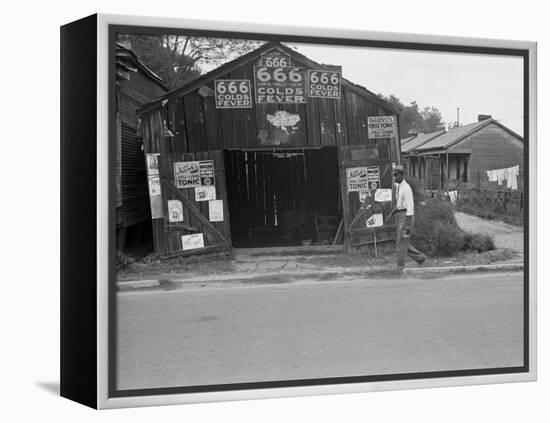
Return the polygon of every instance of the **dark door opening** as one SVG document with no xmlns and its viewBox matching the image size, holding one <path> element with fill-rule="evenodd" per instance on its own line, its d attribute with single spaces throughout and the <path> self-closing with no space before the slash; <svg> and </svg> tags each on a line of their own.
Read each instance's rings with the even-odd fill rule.
<svg viewBox="0 0 550 423">
<path fill-rule="evenodd" d="M 318 149 L 304 149 L 257 151 L 225 150 L 225 162 L 231 231 L 233 246 L 239 248 L 324 244 L 332 242 L 342 215 L 341 210 L 338 175 L 337 147 L 325 147 Z"/>
</svg>

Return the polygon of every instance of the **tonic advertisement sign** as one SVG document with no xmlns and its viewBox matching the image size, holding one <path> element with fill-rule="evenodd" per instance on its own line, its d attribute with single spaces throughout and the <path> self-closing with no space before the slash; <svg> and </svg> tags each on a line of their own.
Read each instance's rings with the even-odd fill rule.
<svg viewBox="0 0 550 423">
<path fill-rule="evenodd" d="M 214 80 L 215 92 L 215 96 L 216 108 L 220 109 L 243 108 L 252 108 L 251 87 L 250 80 L 244 80 L 236 79 L 234 80 Z"/>
<path fill-rule="evenodd" d="M 341 91 L 341 72 L 337 71 L 328 71 L 308 70 L 308 96 L 316 98 L 339 99 Z"/>
<path fill-rule="evenodd" d="M 174 179 L 176 188 L 189 188 L 194 187 L 201 186 L 201 181 L 199 161 L 191 161 L 187 162 L 174 162 Z"/>
<path fill-rule="evenodd" d="M 368 138 L 372 139 L 381 138 L 392 138 L 396 136 L 396 128 L 394 116 L 368 116 Z"/>
<path fill-rule="evenodd" d="M 304 68 L 297 68 L 254 66 L 255 84 L 255 93 L 256 103 L 261 104 L 286 103 L 289 104 L 302 103 L 306 103 L 306 88 L 305 75 L 306 73 Z"/>
<path fill-rule="evenodd" d="M 375 190 L 380 187 L 380 170 L 378 166 L 367 166 L 363 167 L 346 168 L 347 192 L 357 192 Z"/>
</svg>

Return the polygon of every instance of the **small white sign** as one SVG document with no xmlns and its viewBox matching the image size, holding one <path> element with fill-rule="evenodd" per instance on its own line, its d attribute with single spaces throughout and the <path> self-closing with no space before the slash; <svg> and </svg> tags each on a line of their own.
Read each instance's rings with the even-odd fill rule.
<svg viewBox="0 0 550 423">
<path fill-rule="evenodd" d="M 223 200 L 211 200 L 213 201 L 209 201 L 209 220 L 212 222 L 221 222 L 224 220 L 223 205 Z"/>
<path fill-rule="evenodd" d="M 181 201 L 177 200 L 168 200 L 168 212 L 169 222 L 183 222 L 183 207 Z"/>
<path fill-rule="evenodd" d="M 376 213 L 371 216 L 371 217 L 367 219 L 366 223 L 366 227 L 368 228 L 379 227 L 383 226 L 383 215 L 380 213 Z"/>
<path fill-rule="evenodd" d="M 204 248 L 204 240 L 202 232 L 197 234 L 184 235 L 181 237 L 182 243 L 182 250 L 188 250 L 193 249 Z"/>
<path fill-rule="evenodd" d="M 150 153 L 146 154 L 146 159 L 148 176 L 160 175 L 159 174 L 159 168 L 158 159 L 160 154 L 158 153 Z"/>
<path fill-rule="evenodd" d="M 392 201 L 392 190 L 390 189 L 377 189 L 375 192 L 375 201 L 378 202 L 388 202 Z"/>
<path fill-rule="evenodd" d="M 158 176 L 152 176 L 148 178 L 149 192 L 150 197 L 154 197 L 162 195 L 161 194 L 161 186 L 160 177 Z"/>
<path fill-rule="evenodd" d="M 195 201 L 199 202 L 202 201 L 208 201 L 215 200 L 216 198 L 216 191 L 215 186 L 202 186 L 200 187 L 196 187 L 195 190 Z"/>
</svg>

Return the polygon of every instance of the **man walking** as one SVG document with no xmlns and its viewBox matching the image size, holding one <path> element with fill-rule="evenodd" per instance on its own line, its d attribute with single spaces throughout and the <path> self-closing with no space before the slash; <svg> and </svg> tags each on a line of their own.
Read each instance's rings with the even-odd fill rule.
<svg viewBox="0 0 550 423">
<path fill-rule="evenodd" d="M 419 264 L 422 264 L 426 259 L 425 255 L 411 245 L 410 240 L 414 223 L 414 202 L 412 190 L 410 186 L 404 178 L 404 168 L 400 165 L 395 165 L 393 173 L 397 187 L 396 204 L 395 208 L 389 213 L 388 220 L 395 215 L 396 219 L 396 243 L 397 269 L 403 269 L 405 265 L 406 254 Z"/>
</svg>

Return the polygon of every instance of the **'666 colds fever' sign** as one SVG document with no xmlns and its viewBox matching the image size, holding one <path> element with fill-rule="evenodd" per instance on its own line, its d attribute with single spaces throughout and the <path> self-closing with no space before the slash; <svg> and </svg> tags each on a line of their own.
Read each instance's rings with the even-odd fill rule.
<svg viewBox="0 0 550 423">
<path fill-rule="evenodd" d="M 220 109 L 241 108 L 252 108 L 251 91 L 251 87 L 250 80 L 236 79 L 227 79 L 225 80 L 215 80 L 215 94 L 216 108 Z"/>
<path fill-rule="evenodd" d="M 297 67 L 278 67 L 254 66 L 255 88 L 255 95 L 256 103 L 306 103 L 306 95 L 305 68 Z"/>
</svg>

